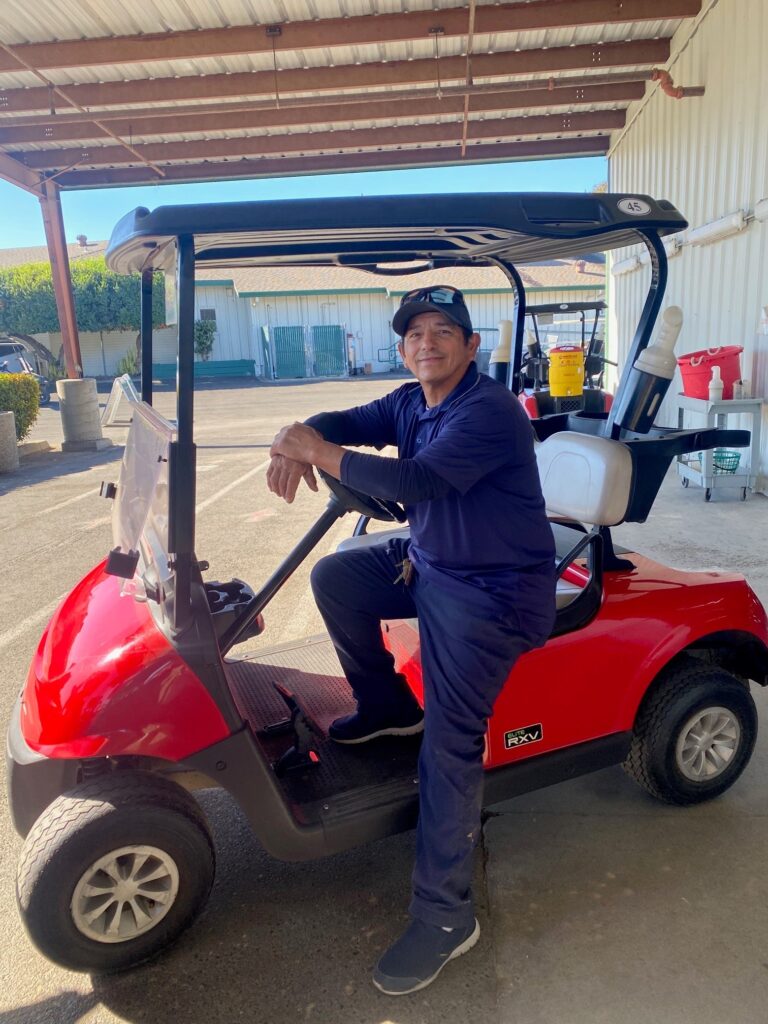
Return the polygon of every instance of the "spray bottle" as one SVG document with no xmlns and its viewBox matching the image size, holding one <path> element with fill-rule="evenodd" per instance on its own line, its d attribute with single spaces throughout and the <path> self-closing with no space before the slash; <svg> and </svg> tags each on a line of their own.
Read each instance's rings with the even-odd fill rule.
<svg viewBox="0 0 768 1024">
<path fill-rule="evenodd" d="M 623 429 L 638 433 L 648 433 L 653 424 L 655 416 L 673 378 L 677 363 L 674 353 L 674 349 L 683 321 L 682 310 L 676 306 L 670 306 L 662 312 L 660 329 L 655 343 L 649 346 L 639 354 L 634 364 L 626 386 L 623 390 L 624 399 L 616 413 L 615 420 Z"/>
</svg>

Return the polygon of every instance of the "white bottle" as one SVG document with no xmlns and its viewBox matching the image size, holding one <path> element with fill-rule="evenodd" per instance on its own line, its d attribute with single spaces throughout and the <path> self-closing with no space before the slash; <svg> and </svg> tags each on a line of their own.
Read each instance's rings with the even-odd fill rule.
<svg viewBox="0 0 768 1024">
<path fill-rule="evenodd" d="M 637 370 L 671 382 L 677 365 L 674 349 L 683 321 L 683 313 L 679 306 L 669 306 L 662 312 L 661 324 L 656 341 L 641 352 L 633 366 Z"/>
<path fill-rule="evenodd" d="M 709 384 L 709 402 L 721 401 L 723 398 L 723 393 L 724 385 L 721 376 L 719 365 L 714 365 L 712 371 L 712 375 Z"/>
<path fill-rule="evenodd" d="M 674 349 L 683 321 L 682 310 L 676 306 L 670 306 L 663 311 L 657 339 L 639 354 L 617 401 L 615 420 L 623 429 L 639 433 L 648 433 L 673 378 L 677 364 Z"/>
</svg>

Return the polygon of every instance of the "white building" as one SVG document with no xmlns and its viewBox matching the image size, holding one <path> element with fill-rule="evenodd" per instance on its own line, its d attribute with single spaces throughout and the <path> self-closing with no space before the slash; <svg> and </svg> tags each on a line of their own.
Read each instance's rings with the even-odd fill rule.
<svg viewBox="0 0 768 1024">
<path fill-rule="evenodd" d="M 703 96 L 674 99 L 657 86 L 629 107 L 625 129 L 614 133 L 609 152 L 609 191 L 643 193 L 672 201 L 690 223 L 670 261 L 665 303 L 680 305 L 685 318 L 676 354 L 727 345 L 742 345 L 741 370 L 754 396 L 768 395 L 768 104 L 768 4 L 763 0 L 709 0 L 693 22 L 684 21 L 672 40 L 668 69 L 676 87 L 705 86 Z M 648 265 L 631 260 L 640 250 L 636 248 L 616 252 L 609 264 L 620 273 L 608 275 L 609 330 L 621 363 L 631 343 L 650 277 Z M 768 405 L 763 406 L 761 489 L 765 489 L 768 466 Z M 675 394 L 681 389 L 679 379 L 673 384 L 660 417 L 667 424 L 676 418 Z M 751 427 L 749 419 L 732 417 L 728 426 Z"/>
</svg>

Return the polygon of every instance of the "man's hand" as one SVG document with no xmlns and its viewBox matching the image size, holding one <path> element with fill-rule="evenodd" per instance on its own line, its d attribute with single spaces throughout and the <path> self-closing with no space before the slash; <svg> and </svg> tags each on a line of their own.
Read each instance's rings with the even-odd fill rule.
<svg viewBox="0 0 768 1024">
<path fill-rule="evenodd" d="M 278 454 L 273 455 L 266 476 L 268 487 L 270 491 L 283 498 L 288 503 L 292 503 L 301 480 L 304 479 L 310 489 L 317 492 L 318 488 L 317 482 L 311 465 Z"/>
<path fill-rule="evenodd" d="M 302 423 L 296 422 L 288 426 L 282 428 L 274 438 L 270 451 L 271 455 L 279 454 L 291 459 L 311 464 L 315 464 L 315 457 L 318 446 L 322 444 L 324 439 L 318 431 Z"/>
<path fill-rule="evenodd" d="M 282 456 L 288 460 L 319 468 L 339 480 L 341 472 L 341 462 L 345 452 L 344 448 L 326 441 L 320 433 L 311 427 L 297 422 L 280 430 L 274 439 L 270 451 L 271 456 Z"/>
</svg>

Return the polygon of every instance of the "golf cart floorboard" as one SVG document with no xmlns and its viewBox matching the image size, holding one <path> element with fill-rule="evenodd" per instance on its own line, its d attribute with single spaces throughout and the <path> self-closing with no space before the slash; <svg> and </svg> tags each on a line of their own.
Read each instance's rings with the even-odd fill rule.
<svg viewBox="0 0 768 1024">
<path fill-rule="evenodd" d="M 402 797 L 409 787 L 415 796 L 416 766 L 421 737 L 384 737 L 358 745 L 339 745 L 328 738 L 327 730 L 334 718 L 354 712 L 355 704 L 348 684 L 342 675 L 333 645 L 326 635 L 277 646 L 239 660 L 228 660 L 225 664 L 231 691 L 237 704 L 269 762 L 274 764 L 293 743 L 292 732 L 273 732 L 270 728 L 287 719 L 291 713 L 273 684 L 278 683 L 293 694 L 320 728 L 314 742 L 319 761 L 310 768 L 290 770 L 278 778 L 289 801 L 306 807 L 333 797 L 340 813 L 354 813 L 354 805 L 387 800 L 387 790 Z"/>
</svg>

